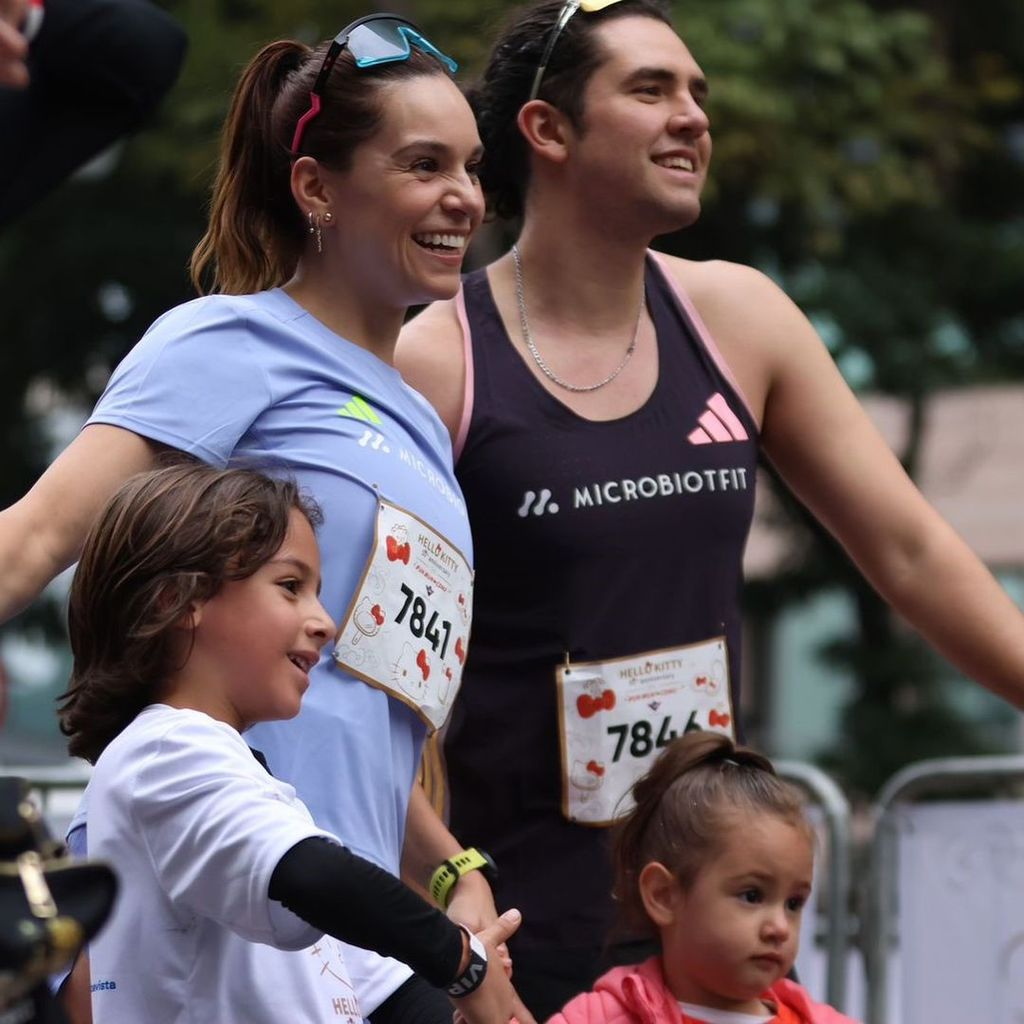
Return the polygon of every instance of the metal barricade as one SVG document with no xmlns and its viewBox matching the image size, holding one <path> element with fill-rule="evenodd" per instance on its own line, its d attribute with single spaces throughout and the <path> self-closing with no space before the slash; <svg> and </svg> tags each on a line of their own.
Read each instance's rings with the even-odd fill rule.
<svg viewBox="0 0 1024 1024">
<path fill-rule="evenodd" d="M 849 913 L 849 899 L 851 880 L 850 853 L 850 807 L 843 793 L 832 779 L 817 767 L 801 762 L 779 761 L 774 764 L 779 775 L 797 785 L 809 795 L 823 814 L 826 833 L 828 838 L 826 888 L 824 899 L 824 928 L 819 928 L 817 937 L 823 932 L 826 961 L 824 1001 L 839 1010 L 845 1009 L 847 1004 L 847 970 L 851 925 Z"/>
<path fill-rule="evenodd" d="M 864 948 L 868 979 L 868 1024 L 919 1024 L 904 1018 L 904 1002 L 898 997 L 893 973 L 894 961 L 904 967 L 899 948 L 927 958 L 929 942 L 952 950 L 954 941 L 978 944 L 970 947 L 995 983 L 1009 979 L 1007 961 L 1024 935 L 1023 922 L 1005 923 L 1017 932 L 1000 955 L 997 935 L 978 927 L 964 940 L 966 921 L 942 919 L 938 913 L 943 882 L 965 906 L 991 906 L 1017 917 L 1010 904 L 1022 887 L 1016 884 L 1024 874 L 1024 802 L 1017 798 L 1012 803 L 996 800 L 993 791 L 1024 781 L 1024 755 L 929 760 L 909 766 L 892 777 L 882 789 L 873 808 L 873 832 L 867 885 Z M 958 993 L 975 984 L 993 989 L 964 961 L 953 971 L 945 971 L 936 957 L 922 982 L 929 996 L 949 979 Z M 1006 1008 L 990 1010 L 976 1001 L 967 1017 L 1006 1024 L 1021 1018 Z M 901 836 L 920 840 L 912 861 L 907 857 L 899 884 Z M 915 922 L 920 926 L 917 935 L 901 935 L 900 921 L 915 900 Z M 945 1011 L 929 1014 L 929 1024 L 965 1019 L 949 1002 Z M 925 848 L 924 828 L 940 823 L 939 842 Z M 969 804 L 949 798 L 974 789 L 976 798 Z M 928 887 L 924 900 L 912 891 L 920 883 Z M 914 803 L 924 797 L 946 797 L 939 802 Z M 986 810 L 988 816 L 984 823 L 971 809 Z M 999 887 L 999 873 L 1012 883 Z M 921 985 L 907 992 L 919 999 Z M 995 1005 L 1003 997 L 989 990 Z M 983 800 L 977 800 L 977 789 L 984 787 Z M 997 891 L 985 893 L 995 881 Z"/>
</svg>

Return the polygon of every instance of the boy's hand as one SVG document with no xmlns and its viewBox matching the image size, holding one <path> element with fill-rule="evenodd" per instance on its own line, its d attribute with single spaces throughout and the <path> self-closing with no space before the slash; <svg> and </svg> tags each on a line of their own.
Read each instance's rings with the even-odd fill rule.
<svg viewBox="0 0 1024 1024">
<path fill-rule="evenodd" d="M 456 1010 L 456 1019 L 460 1019 L 467 1024 L 507 1024 L 513 1012 L 513 1003 L 518 1001 L 498 949 L 516 930 L 521 922 L 521 916 L 518 910 L 505 911 L 493 924 L 475 933 L 487 950 L 487 969 L 484 981 L 475 991 L 464 997 L 452 1000 Z"/>
<path fill-rule="evenodd" d="M 475 934 L 494 924 L 498 918 L 490 885 L 481 872 L 473 871 L 461 877 L 456 884 L 448 905 L 447 915 L 452 921 L 465 927 Z M 496 944 L 498 955 L 507 972 L 511 972 L 512 962 L 507 945 L 504 941 Z M 526 1020 L 521 1024 L 533 1024 L 532 1020 Z"/>
</svg>

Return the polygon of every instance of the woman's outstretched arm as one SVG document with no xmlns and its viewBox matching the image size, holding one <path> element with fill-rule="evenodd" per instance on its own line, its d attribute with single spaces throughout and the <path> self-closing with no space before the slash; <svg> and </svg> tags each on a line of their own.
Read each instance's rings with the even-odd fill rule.
<svg viewBox="0 0 1024 1024">
<path fill-rule="evenodd" d="M 101 508 L 128 477 L 154 467 L 161 447 L 138 435 L 119 427 L 96 424 L 86 426 L 22 499 L 0 513 L 0 622 L 6 621 L 32 602 L 52 579 L 77 559 L 86 535 Z"/>
</svg>

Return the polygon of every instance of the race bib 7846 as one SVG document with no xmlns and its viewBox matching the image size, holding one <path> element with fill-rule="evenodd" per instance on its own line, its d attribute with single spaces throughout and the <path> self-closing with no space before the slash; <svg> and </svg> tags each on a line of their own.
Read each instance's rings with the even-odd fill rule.
<svg viewBox="0 0 1024 1024">
<path fill-rule="evenodd" d="M 557 671 L 562 769 L 563 814 L 571 821 L 594 826 L 608 825 L 631 809 L 630 790 L 637 779 L 646 772 L 663 748 L 677 736 L 696 729 L 715 730 L 735 736 L 725 637 L 718 637 L 703 642 L 605 661 L 561 665 Z"/>
</svg>

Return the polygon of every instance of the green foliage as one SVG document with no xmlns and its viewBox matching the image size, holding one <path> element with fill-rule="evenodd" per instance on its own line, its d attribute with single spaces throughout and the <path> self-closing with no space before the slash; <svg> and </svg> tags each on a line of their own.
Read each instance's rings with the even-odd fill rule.
<svg viewBox="0 0 1024 1024">
<path fill-rule="evenodd" d="M 721 4 L 688 5 L 680 28 L 711 78 L 716 141 L 715 180 L 724 191 L 737 187 L 783 204 L 801 207 L 812 229 L 807 236 L 812 252 L 835 242 L 836 205 L 856 214 L 883 209 L 898 201 L 936 202 L 941 174 L 955 167 L 971 134 L 960 100 L 950 86 L 943 58 L 934 46 L 933 27 L 925 15 L 907 10 L 880 15 L 860 0 L 791 0 L 770 6 L 753 0 L 731 0 Z"/>
</svg>

